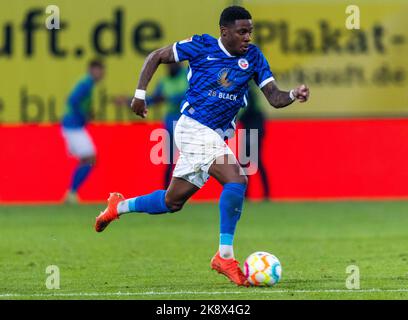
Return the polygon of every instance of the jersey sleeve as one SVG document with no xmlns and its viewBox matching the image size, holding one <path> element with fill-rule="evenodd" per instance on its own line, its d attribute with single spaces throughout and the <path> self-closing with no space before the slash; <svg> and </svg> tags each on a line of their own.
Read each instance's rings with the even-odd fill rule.
<svg viewBox="0 0 408 320">
<path fill-rule="evenodd" d="M 191 61 L 201 53 L 204 45 L 203 42 L 202 36 L 198 35 L 195 35 L 190 38 L 174 43 L 173 48 L 174 57 L 176 62 L 184 61 L 186 60 Z"/>
<path fill-rule="evenodd" d="M 274 80 L 276 80 L 275 79 L 271 71 L 268 63 L 262 52 L 258 50 L 257 66 L 256 67 L 254 75 L 254 80 L 255 82 L 259 87 L 261 89 L 268 83 Z"/>
</svg>

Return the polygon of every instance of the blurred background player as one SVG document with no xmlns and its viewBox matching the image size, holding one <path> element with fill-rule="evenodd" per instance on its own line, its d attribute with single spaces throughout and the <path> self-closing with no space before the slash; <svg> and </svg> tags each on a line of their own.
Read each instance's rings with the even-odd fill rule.
<svg viewBox="0 0 408 320">
<path fill-rule="evenodd" d="M 257 166 L 261 179 L 263 198 L 264 202 L 269 200 L 269 193 L 270 189 L 266 169 L 262 157 L 262 147 L 265 134 L 265 117 L 255 89 L 255 85 L 252 81 L 249 86 L 248 95 L 248 105 L 243 109 L 244 111 L 240 114 L 239 119 L 245 130 L 245 142 L 241 145 L 240 152 L 246 155 L 240 159 L 246 159 L 248 156 L 250 163 L 246 164 L 249 165 L 255 161 L 257 161 Z M 251 139 L 250 137 L 252 128 L 256 130 L 257 140 Z M 248 175 L 248 188 L 254 178 L 255 175 Z M 257 142 L 257 146 L 253 145 Z M 253 152 L 257 149 L 257 153 Z M 248 196 L 247 192 L 246 196 Z"/>
<path fill-rule="evenodd" d="M 165 103 L 165 110 L 164 124 L 169 136 L 169 141 L 164 142 L 167 147 L 167 165 L 164 178 L 164 186 L 166 189 L 169 185 L 171 180 L 173 165 L 175 164 L 173 155 L 175 151 L 174 134 L 174 127 L 181 114 L 180 111 L 180 105 L 185 95 L 188 85 L 186 70 L 183 67 L 181 63 L 173 63 L 167 65 L 167 75 L 160 79 L 151 97 L 147 97 L 146 102 L 147 106 L 156 105 L 161 103 Z"/>
<path fill-rule="evenodd" d="M 84 77 L 75 85 L 66 102 L 66 110 L 62 120 L 62 133 L 66 143 L 67 148 L 70 154 L 80 160 L 72 174 L 71 183 L 65 199 L 66 203 L 76 203 L 78 199 L 77 193 L 80 186 L 85 182 L 91 171 L 96 159 L 96 152 L 94 144 L 91 137 L 86 129 L 86 125 L 92 117 L 91 103 L 92 95 L 95 84 L 102 80 L 105 74 L 105 67 L 102 61 L 96 59 L 89 62 L 88 71 Z"/>
</svg>

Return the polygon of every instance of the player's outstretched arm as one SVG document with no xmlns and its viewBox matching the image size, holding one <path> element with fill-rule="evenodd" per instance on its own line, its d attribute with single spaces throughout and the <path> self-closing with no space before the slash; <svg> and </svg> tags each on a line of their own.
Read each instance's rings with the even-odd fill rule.
<svg viewBox="0 0 408 320">
<path fill-rule="evenodd" d="M 308 100 L 309 96 L 309 89 L 306 85 L 302 84 L 302 85 L 290 91 L 280 91 L 275 82 L 276 81 L 271 81 L 264 86 L 261 90 L 271 105 L 276 108 L 282 108 L 287 106 L 294 102 L 295 100 L 299 100 L 299 102 L 304 102 Z"/>
<path fill-rule="evenodd" d="M 145 100 L 145 92 L 149 83 L 157 69 L 160 64 L 166 64 L 175 62 L 174 53 L 173 55 L 172 45 L 155 50 L 149 54 L 144 62 L 135 94 L 135 96 L 132 100 L 131 105 L 132 110 L 138 115 L 145 119 L 147 114 L 147 110 Z"/>
</svg>

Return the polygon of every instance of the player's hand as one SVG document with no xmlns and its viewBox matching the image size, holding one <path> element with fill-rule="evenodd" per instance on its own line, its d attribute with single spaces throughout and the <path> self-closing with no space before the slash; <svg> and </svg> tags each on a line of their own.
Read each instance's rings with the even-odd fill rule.
<svg viewBox="0 0 408 320">
<path fill-rule="evenodd" d="M 309 89 L 306 85 L 302 84 L 302 85 L 295 89 L 293 93 L 296 99 L 300 101 L 298 102 L 305 102 L 308 100 L 310 93 Z"/>
<path fill-rule="evenodd" d="M 147 116 L 147 110 L 145 102 L 145 100 L 139 99 L 134 97 L 132 100 L 131 104 L 131 108 L 133 112 L 134 112 L 141 117 L 144 118 Z"/>
</svg>

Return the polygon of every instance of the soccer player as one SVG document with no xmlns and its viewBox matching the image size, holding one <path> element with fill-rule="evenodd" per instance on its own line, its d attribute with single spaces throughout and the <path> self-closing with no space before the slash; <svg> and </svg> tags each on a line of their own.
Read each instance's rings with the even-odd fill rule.
<svg viewBox="0 0 408 320">
<path fill-rule="evenodd" d="M 62 119 L 62 133 L 66 143 L 69 153 L 80 160 L 72 175 L 72 179 L 70 187 L 67 193 L 66 200 L 67 203 L 75 203 L 78 201 L 77 194 L 78 189 L 85 181 L 91 171 L 96 159 L 95 154 L 95 148 L 91 137 L 86 129 L 86 125 L 91 117 L 91 101 L 93 89 L 96 83 L 103 79 L 105 71 L 104 64 L 98 60 L 93 60 L 89 62 L 87 74 L 78 82 L 69 96 L 66 103 L 66 111 Z"/>
<path fill-rule="evenodd" d="M 289 105 L 296 100 L 303 102 L 309 98 L 309 90 L 304 84 L 289 91 L 281 91 L 277 86 L 267 61 L 259 49 L 254 45 L 250 44 L 253 27 L 251 14 L 240 6 L 232 6 L 223 10 L 220 19 L 220 38 L 216 39 L 209 35 L 195 35 L 191 38 L 154 51 L 146 58 L 131 107 L 136 114 L 142 117 L 146 117 L 145 91 L 150 80 L 159 65 L 188 60 L 189 64 L 188 80 L 189 88 L 181 105 L 181 116 L 175 128 L 175 140 L 180 153 L 169 188 L 126 200 L 120 193 L 111 193 L 108 202 L 108 206 L 96 219 L 95 228 L 97 232 L 103 231 L 110 222 L 129 212 L 143 212 L 151 214 L 174 212 L 181 210 L 186 201 L 204 185 L 210 176 L 214 177 L 223 187 L 219 202 L 220 220 L 219 250 L 211 260 L 211 268 L 223 274 L 238 285 L 248 286 L 248 282 L 234 257 L 233 242 L 236 226 L 241 214 L 247 182 L 247 178 L 234 155 L 224 140 L 226 131 L 235 125 L 234 120 L 240 108 L 245 106 L 249 80 L 254 79 L 271 105 L 278 109 Z"/>
</svg>

